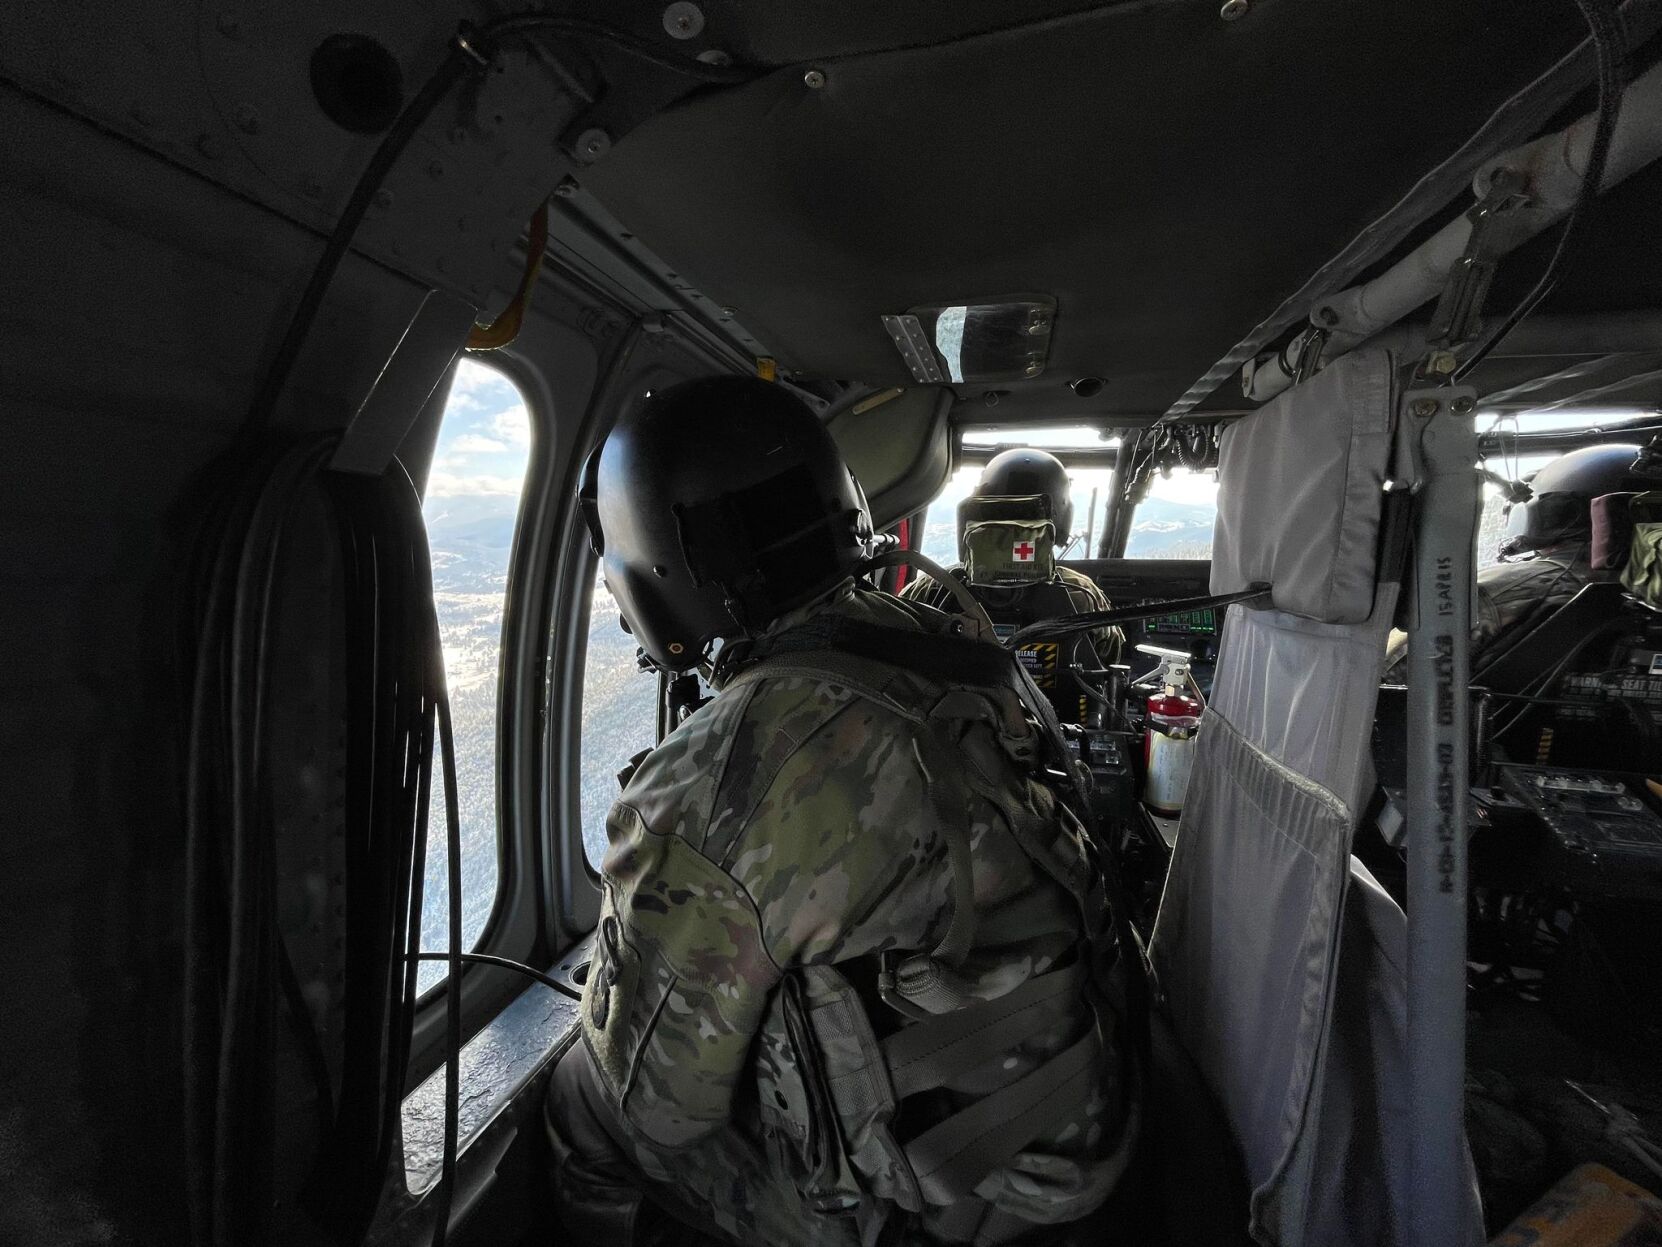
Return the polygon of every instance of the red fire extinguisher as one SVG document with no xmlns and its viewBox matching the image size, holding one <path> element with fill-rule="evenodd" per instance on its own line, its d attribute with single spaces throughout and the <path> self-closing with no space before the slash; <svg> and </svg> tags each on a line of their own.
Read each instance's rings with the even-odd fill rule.
<svg viewBox="0 0 1662 1247">
<path fill-rule="evenodd" d="M 1157 814 L 1174 817 L 1181 812 L 1193 762 L 1204 705 L 1196 687 L 1192 696 L 1187 690 L 1194 686 L 1190 673 L 1190 657 L 1186 652 L 1139 645 L 1138 650 L 1160 658 L 1159 689 L 1147 699 L 1144 738 L 1145 786 L 1144 803 Z"/>
</svg>

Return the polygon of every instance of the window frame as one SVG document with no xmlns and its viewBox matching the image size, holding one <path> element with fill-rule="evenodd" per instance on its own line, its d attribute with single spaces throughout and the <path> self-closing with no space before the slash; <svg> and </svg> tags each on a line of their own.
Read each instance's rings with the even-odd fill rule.
<svg viewBox="0 0 1662 1247">
<path fill-rule="evenodd" d="M 589 635 L 592 629 L 594 596 L 602 562 L 588 546 L 586 529 L 581 535 L 584 548 L 587 552 L 589 572 L 581 616 L 581 665 L 582 678 L 579 690 L 579 717 L 575 742 L 579 763 L 573 774 L 576 781 L 575 796 L 577 804 L 576 826 L 583 864 L 598 886 L 601 875 L 596 864 L 588 859 L 586 829 L 583 820 L 581 783 L 583 769 L 583 748 L 584 742 L 583 719 L 587 704 L 588 682 Z M 650 731 L 642 740 L 639 748 L 654 747 L 658 742 L 658 730 L 663 711 L 660 685 L 644 671 L 636 675 L 642 689 L 652 689 L 651 700 L 654 712 Z"/>
<path fill-rule="evenodd" d="M 508 358 L 473 359 L 459 354 L 447 374 L 432 431 L 432 448 L 427 459 L 427 476 L 436 462 L 436 444 L 442 430 L 459 365 L 464 359 L 496 372 L 515 390 L 526 408 L 530 439 L 524 479 L 515 509 L 514 525 L 503 592 L 503 606 L 496 667 L 496 730 L 494 736 L 494 803 L 496 866 L 496 887 L 487 916 L 473 945 L 463 951 L 490 952 L 506 896 L 515 889 L 516 856 L 510 851 L 503 767 L 509 764 L 505 744 L 507 712 L 504 702 L 512 682 L 506 678 L 510 660 L 510 615 L 516 603 L 516 557 L 538 460 L 538 445 L 546 440 L 544 426 L 552 415 L 536 407 Z M 435 784 L 428 819 L 428 845 L 447 834 L 443 807 Z M 446 980 L 441 977 L 418 994 L 418 1012 L 442 988 Z M 443 763 L 435 753 L 435 779 Z M 427 496 L 425 476 L 421 488 L 423 504 Z M 423 896 L 423 915 L 427 914 L 427 897 Z"/>
<path fill-rule="evenodd" d="M 546 948 L 557 952 L 587 935 L 598 924 L 602 881 L 584 852 L 580 799 L 582 707 L 593 584 L 598 565 L 578 503 L 577 491 L 583 464 L 628 405 L 649 391 L 715 371 L 730 370 L 731 361 L 717 361 L 682 339 L 637 326 L 624 335 L 600 373 L 602 380 L 586 405 L 582 421 L 571 427 L 560 482 L 548 492 L 547 505 L 561 517 L 550 531 L 546 558 L 552 566 L 545 597 L 552 609 L 544 633 L 544 709 L 547 728 L 539 744 L 542 775 L 540 834 L 547 851 L 542 855 L 541 880 L 545 897 L 544 930 Z M 638 349 L 650 340 L 650 351 Z"/>
<path fill-rule="evenodd" d="M 529 317 L 513 347 L 492 351 L 488 362 L 517 388 L 525 404 L 531 431 L 530 451 L 508 563 L 497 679 L 496 788 L 498 885 L 490 913 L 473 950 L 534 965 L 552 960 L 546 937 L 548 896 L 543 885 L 544 853 L 540 843 L 542 782 L 539 740 L 545 725 L 545 651 L 550 611 L 548 546 L 559 520 L 549 514 L 549 500 L 560 492 L 574 423 L 559 413 L 586 410 L 603 363 L 591 337 L 557 320 Z M 461 974 L 463 1044 L 528 987 L 525 977 L 498 967 L 468 963 Z M 419 996 L 404 1087 L 407 1096 L 443 1063 L 447 995 L 453 986 L 448 975 Z M 406 442 L 405 460 L 422 465 L 422 494 L 455 375 L 454 363 Z M 433 809 L 429 818 L 429 836 L 445 834 L 442 811 Z"/>
</svg>

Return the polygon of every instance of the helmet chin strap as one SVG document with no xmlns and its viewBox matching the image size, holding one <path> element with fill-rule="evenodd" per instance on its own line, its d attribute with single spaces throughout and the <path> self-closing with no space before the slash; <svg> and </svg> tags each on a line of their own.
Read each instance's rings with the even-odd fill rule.
<svg viewBox="0 0 1662 1247">
<path fill-rule="evenodd" d="M 895 548 L 878 552 L 863 562 L 857 570 L 861 574 L 883 568 L 907 565 L 925 573 L 933 580 L 947 589 L 959 605 L 962 612 L 978 625 L 984 640 L 995 640 L 994 627 L 984 607 L 972 592 L 956 577 L 933 560 L 915 551 Z"/>
</svg>

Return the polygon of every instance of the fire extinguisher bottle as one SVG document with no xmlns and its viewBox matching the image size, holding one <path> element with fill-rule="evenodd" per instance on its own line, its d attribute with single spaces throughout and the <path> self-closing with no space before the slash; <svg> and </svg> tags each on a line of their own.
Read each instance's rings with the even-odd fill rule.
<svg viewBox="0 0 1662 1247">
<path fill-rule="evenodd" d="M 1147 806 L 1158 814 L 1174 817 L 1181 812 L 1192 766 L 1204 703 L 1184 691 L 1189 678 L 1187 661 L 1166 658 L 1160 677 L 1161 689 L 1149 697 L 1146 706 L 1144 753 L 1146 778 L 1144 799 Z"/>
</svg>

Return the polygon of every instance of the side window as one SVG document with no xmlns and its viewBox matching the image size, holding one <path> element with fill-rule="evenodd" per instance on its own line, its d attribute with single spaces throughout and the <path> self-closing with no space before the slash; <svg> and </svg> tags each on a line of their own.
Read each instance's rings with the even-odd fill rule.
<svg viewBox="0 0 1662 1247">
<path fill-rule="evenodd" d="M 580 793 L 581 825 L 585 854 L 590 864 L 599 870 L 607 846 L 606 817 L 619 792 L 616 775 L 636 753 L 655 744 L 657 727 L 657 679 L 638 667 L 636 641 L 622 629 L 617 604 L 597 569 L 592 592 L 585 665 L 580 745 L 581 786 Z"/>
<path fill-rule="evenodd" d="M 1168 476 L 1156 475 L 1149 485 L 1147 495 L 1134 512 L 1124 554 L 1129 558 L 1168 559 L 1210 559 L 1212 550 L 1213 528 L 1217 509 L 1218 481 L 1214 472 L 1175 470 Z"/>
<path fill-rule="evenodd" d="M 462 946 L 475 947 L 496 903 L 499 879 L 497 767 L 498 693 L 502 627 L 510 556 L 530 450 L 530 421 L 524 399 L 517 387 L 496 369 L 466 358 L 460 362 L 441 424 L 422 506 L 432 555 L 434 594 L 454 730 L 462 861 Z M 443 778 L 435 766 L 422 909 L 422 948 L 442 952 L 448 947 L 448 897 Z M 423 962 L 419 971 L 422 990 L 445 978 L 443 963 Z"/>
</svg>

